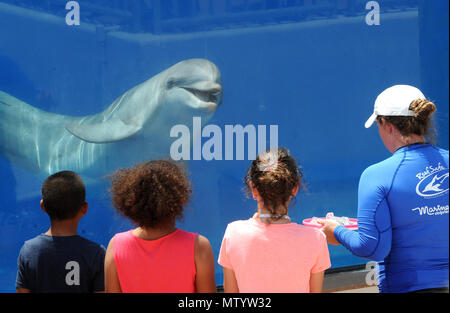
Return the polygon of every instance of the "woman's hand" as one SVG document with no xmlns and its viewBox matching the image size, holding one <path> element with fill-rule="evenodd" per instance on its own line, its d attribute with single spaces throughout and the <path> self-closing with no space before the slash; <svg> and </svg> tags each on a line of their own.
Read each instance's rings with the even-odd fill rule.
<svg viewBox="0 0 450 313">
<path fill-rule="evenodd" d="M 339 224 L 336 222 L 328 220 L 322 219 L 320 219 L 316 222 L 322 225 L 321 231 L 325 234 L 327 239 L 327 243 L 333 245 L 338 245 L 340 244 L 336 239 L 334 235 L 334 231 L 335 229 Z"/>
</svg>

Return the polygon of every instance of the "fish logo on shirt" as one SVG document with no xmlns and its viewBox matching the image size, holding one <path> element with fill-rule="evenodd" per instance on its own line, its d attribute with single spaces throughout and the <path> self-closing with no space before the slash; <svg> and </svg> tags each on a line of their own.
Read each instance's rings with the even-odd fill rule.
<svg viewBox="0 0 450 313">
<path fill-rule="evenodd" d="M 426 172 L 421 175 L 418 174 L 417 176 L 420 180 L 416 187 L 416 193 L 420 196 L 426 198 L 430 198 L 442 195 L 449 192 L 449 172 L 448 168 L 443 167 L 439 165 L 439 166 L 431 170 Z"/>
</svg>

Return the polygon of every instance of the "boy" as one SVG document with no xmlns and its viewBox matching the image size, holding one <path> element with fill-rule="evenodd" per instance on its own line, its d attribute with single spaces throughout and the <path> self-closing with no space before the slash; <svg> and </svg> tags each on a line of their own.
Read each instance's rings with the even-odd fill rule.
<svg viewBox="0 0 450 313">
<path fill-rule="evenodd" d="M 81 292 L 104 292 L 104 265 L 105 247 L 77 235 L 78 224 L 82 217 L 87 213 L 88 205 L 85 201 L 85 186 L 80 176 L 72 171 L 62 171 L 48 177 L 44 182 L 42 188 L 42 199 L 40 203 L 41 209 L 49 215 L 51 223 L 50 229 L 45 233 L 25 242 L 21 249 L 18 259 L 18 268 L 16 282 L 16 289 L 17 293 L 34 292 L 38 293 L 47 292 L 68 292 L 72 293 Z"/>
</svg>

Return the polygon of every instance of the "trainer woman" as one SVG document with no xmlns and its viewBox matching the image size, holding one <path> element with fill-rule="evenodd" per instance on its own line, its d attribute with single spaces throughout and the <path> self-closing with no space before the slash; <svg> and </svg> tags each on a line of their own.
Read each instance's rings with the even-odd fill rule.
<svg viewBox="0 0 450 313">
<path fill-rule="evenodd" d="M 436 147 L 429 142 L 433 142 L 431 117 L 437 108 L 417 88 L 406 85 L 396 85 L 385 90 L 376 98 L 374 112 L 365 125 L 367 129 L 376 121 L 381 139 L 388 150 L 394 154 L 390 158 L 366 168 L 360 178 L 358 194 L 358 231 L 351 231 L 330 221 L 322 222 L 323 226 L 322 230 L 326 235 L 329 244 L 342 244 L 355 255 L 379 262 L 379 292 L 448 292 L 449 248 L 449 218 L 448 214 L 449 200 L 448 192 L 449 188 L 449 156 L 448 151 Z"/>
</svg>

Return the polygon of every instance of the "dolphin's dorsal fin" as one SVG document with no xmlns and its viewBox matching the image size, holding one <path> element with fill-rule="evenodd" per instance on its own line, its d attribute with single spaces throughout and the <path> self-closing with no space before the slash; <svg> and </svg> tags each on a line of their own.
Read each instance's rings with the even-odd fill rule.
<svg viewBox="0 0 450 313">
<path fill-rule="evenodd" d="M 142 127 L 132 124 L 126 124 L 120 119 L 116 118 L 101 122 L 91 123 L 93 122 L 86 122 L 74 123 L 66 125 L 66 128 L 70 133 L 84 141 L 92 143 L 108 143 L 113 142 L 120 141 L 129 137 L 133 135 L 139 131 Z"/>
</svg>

